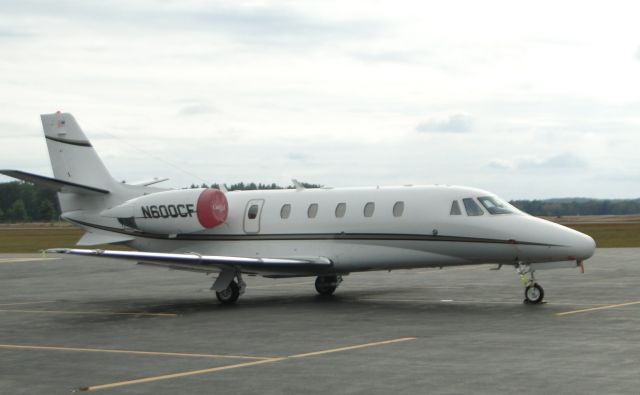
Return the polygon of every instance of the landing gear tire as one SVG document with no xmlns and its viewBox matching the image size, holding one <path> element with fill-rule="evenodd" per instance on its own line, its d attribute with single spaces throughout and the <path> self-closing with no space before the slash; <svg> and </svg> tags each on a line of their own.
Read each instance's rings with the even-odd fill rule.
<svg viewBox="0 0 640 395">
<path fill-rule="evenodd" d="M 540 304 L 544 297 L 544 290 L 539 284 L 535 283 L 528 285 L 525 289 L 525 303 L 530 304 Z"/>
<path fill-rule="evenodd" d="M 329 296 L 333 294 L 342 280 L 342 276 L 318 276 L 315 282 L 315 287 L 317 292 L 321 295 L 325 296 Z"/>
<path fill-rule="evenodd" d="M 240 288 L 235 281 L 231 281 L 226 289 L 220 292 L 216 292 L 216 296 L 219 301 L 223 304 L 231 304 L 235 303 L 238 299 L 240 295 Z"/>
</svg>

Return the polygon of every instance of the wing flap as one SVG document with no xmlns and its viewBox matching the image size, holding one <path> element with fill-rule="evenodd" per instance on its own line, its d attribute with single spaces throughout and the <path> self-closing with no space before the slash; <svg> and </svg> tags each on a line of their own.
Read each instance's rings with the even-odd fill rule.
<svg viewBox="0 0 640 395">
<path fill-rule="evenodd" d="M 224 268 L 233 267 L 243 272 L 259 274 L 297 275 L 306 274 L 312 275 L 332 270 L 333 262 L 327 257 L 281 258 L 262 258 L 204 255 L 196 253 L 170 253 L 103 250 L 79 249 L 63 249 L 48 249 L 47 253 L 57 253 L 139 261 L 140 263 L 166 267 L 175 269 L 194 270 L 209 272 Z"/>
<path fill-rule="evenodd" d="M 166 263 L 139 261 L 137 265 L 152 267 L 170 269 L 168 270 L 184 271 L 205 273 L 207 274 L 219 272 L 222 270 L 221 268 L 212 266 L 203 266 L 184 264 L 176 264 Z"/>
</svg>

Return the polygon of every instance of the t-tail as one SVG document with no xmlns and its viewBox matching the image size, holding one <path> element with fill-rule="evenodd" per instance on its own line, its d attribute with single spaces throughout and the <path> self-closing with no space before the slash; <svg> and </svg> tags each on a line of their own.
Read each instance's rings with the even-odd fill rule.
<svg viewBox="0 0 640 395">
<path fill-rule="evenodd" d="M 93 146 L 71 114 L 57 112 L 52 114 L 41 114 L 42 123 L 54 177 L 49 177 L 17 170 L 0 170 L 2 174 L 39 185 L 57 191 L 63 219 L 82 227 L 89 232 L 79 241 L 78 245 L 88 245 L 126 241 L 131 238 L 115 234 L 92 226 L 104 221 L 100 213 L 131 199 L 163 190 L 148 186 L 161 180 L 156 179 L 134 185 L 122 183 L 115 180 L 104 165 Z"/>
<path fill-rule="evenodd" d="M 113 192 L 116 181 L 109 173 L 90 142 L 74 118 L 71 114 L 58 112 L 53 114 L 42 114 L 41 118 L 48 150 L 55 179 L 68 183 L 83 186 L 90 190 L 97 190 Z"/>
</svg>

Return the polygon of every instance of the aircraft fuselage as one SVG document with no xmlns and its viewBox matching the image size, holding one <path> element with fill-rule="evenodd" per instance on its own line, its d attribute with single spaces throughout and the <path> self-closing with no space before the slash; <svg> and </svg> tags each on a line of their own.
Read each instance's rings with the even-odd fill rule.
<svg viewBox="0 0 640 395">
<path fill-rule="evenodd" d="M 130 243 L 135 249 L 171 252 L 194 252 L 211 255 L 270 257 L 296 257 L 321 256 L 332 259 L 336 273 L 359 271 L 490 263 L 508 264 L 517 262 L 534 263 L 560 261 L 579 261 L 592 256 L 595 246 L 590 237 L 566 227 L 525 214 L 509 205 L 505 208 L 511 213 L 491 214 L 478 198 L 489 197 L 497 199 L 493 194 L 472 187 L 437 186 L 422 186 L 350 188 L 327 188 L 298 190 L 272 190 L 227 192 L 229 216 L 224 224 L 204 231 L 186 234 L 162 234 L 141 232 L 94 213 L 83 212 L 80 219 L 69 213 L 64 216 L 72 222 L 85 226 L 96 224 L 99 229 L 136 236 Z M 464 199 L 472 199 L 476 207 L 471 213 L 465 206 Z M 137 216 L 147 216 L 142 210 Z"/>
</svg>

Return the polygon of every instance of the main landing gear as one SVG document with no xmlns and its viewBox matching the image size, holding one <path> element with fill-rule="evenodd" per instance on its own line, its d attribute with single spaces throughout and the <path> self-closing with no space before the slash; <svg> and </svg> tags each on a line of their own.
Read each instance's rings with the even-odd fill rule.
<svg viewBox="0 0 640 395">
<path fill-rule="evenodd" d="M 216 298 L 223 304 L 234 304 L 244 292 L 247 284 L 243 281 L 241 272 L 226 271 L 222 271 L 212 286 L 211 289 L 216 291 Z M 338 275 L 317 276 L 315 283 L 315 288 L 320 295 L 329 296 L 333 294 L 342 281 L 342 276 Z"/>
<path fill-rule="evenodd" d="M 539 304 L 543 302 L 544 296 L 544 289 L 536 282 L 534 274 L 534 270 L 528 265 L 519 262 L 516 269 L 525 288 L 524 294 L 525 296 L 524 303 L 529 304 Z M 527 274 L 529 274 L 529 278 L 527 278 Z"/>
<path fill-rule="evenodd" d="M 329 296 L 333 294 L 338 286 L 342 281 L 342 276 L 336 275 L 331 275 L 327 276 L 318 276 L 315 282 L 315 288 L 319 294 L 325 296 Z"/>
<path fill-rule="evenodd" d="M 216 296 L 219 301 L 223 304 L 231 304 L 235 303 L 238 299 L 240 295 L 244 294 L 246 287 L 246 283 L 243 281 L 241 273 L 238 270 L 235 274 L 237 281 L 232 279 L 229 283 L 227 287 L 219 291 L 216 291 Z M 215 282 L 213 288 L 211 289 L 215 289 Z"/>
</svg>

